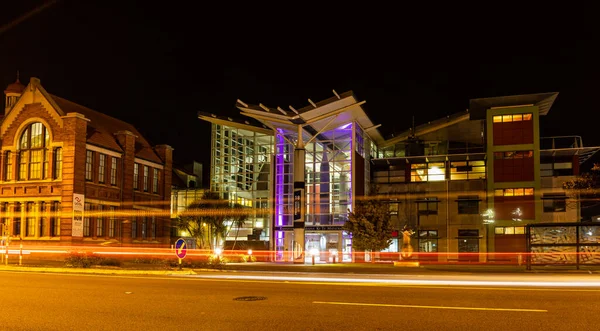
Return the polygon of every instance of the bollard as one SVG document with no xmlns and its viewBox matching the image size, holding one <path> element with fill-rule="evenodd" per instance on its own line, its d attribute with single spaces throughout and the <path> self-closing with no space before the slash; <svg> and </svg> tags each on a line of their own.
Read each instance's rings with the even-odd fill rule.
<svg viewBox="0 0 600 331">
<path fill-rule="evenodd" d="M 22 265 L 22 250 L 23 246 L 21 242 L 19 252 L 19 265 Z"/>
<path fill-rule="evenodd" d="M 312 255 L 312 265 L 315 265 L 315 255 Z"/>
</svg>

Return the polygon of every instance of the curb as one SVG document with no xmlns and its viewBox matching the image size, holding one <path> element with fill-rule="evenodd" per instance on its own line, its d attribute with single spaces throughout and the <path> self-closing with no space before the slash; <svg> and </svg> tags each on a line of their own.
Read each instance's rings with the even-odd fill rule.
<svg viewBox="0 0 600 331">
<path fill-rule="evenodd" d="M 119 274 L 130 275 L 194 275 L 197 273 L 192 270 L 184 270 L 180 271 L 178 270 L 124 270 L 110 269 L 88 268 L 57 268 L 47 267 L 15 266 L 0 266 L 0 271 L 32 272 L 53 273 L 65 273 L 88 274 L 96 274 L 115 275 Z"/>
</svg>

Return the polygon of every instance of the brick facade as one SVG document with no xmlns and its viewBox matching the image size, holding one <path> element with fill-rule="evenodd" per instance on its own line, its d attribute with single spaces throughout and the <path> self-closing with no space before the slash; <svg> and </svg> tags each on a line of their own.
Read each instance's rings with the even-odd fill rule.
<svg viewBox="0 0 600 331">
<path fill-rule="evenodd" d="M 172 148 L 166 145 L 151 146 L 132 125 L 50 94 L 42 86 L 38 79 L 32 77 L 27 87 L 17 81 L 5 89 L 5 112 L 0 117 L 0 235 L 32 245 L 104 245 L 108 243 L 117 245 L 155 247 L 168 247 L 170 243 L 169 209 L 172 169 Z M 85 207 L 81 223 L 73 222 L 73 204 L 74 194 L 84 195 Z M 137 181 L 134 186 L 134 168 L 138 168 Z M 76 235 L 81 230 L 83 235 Z"/>
</svg>

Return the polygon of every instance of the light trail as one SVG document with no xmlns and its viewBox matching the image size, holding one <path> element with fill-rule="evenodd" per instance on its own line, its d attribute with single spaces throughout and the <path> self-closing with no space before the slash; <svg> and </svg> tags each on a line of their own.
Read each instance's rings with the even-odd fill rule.
<svg viewBox="0 0 600 331">
<path fill-rule="evenodd" d="M 0 27 L 0 35 L 21 23 L 31 17 L 43 11 L 49 7 L 57 3 L 60 0 L 52 0 L 38 6 L 26 13 L 6 24 Z"/>
<path fill-rule="evenodd" d="M 368 275 L 369 278 L 322 277 L 279 276 L 241 275 L 188 275 L 186 277 L 209 279 L 244 280 L 262 280 L 266 281 L 297 282 L 320 282 L 329 283 L 334 282 L 341 283 L 397 285 L 446 286 L 463 286 L 467 287 L 474 286 L 493 286 L 504 287 L 508 286 L 517 287 L 560 287 L 564 288 L 575 287 L 600 287 L 600 278 L 594 277 L 597 280 L 583 281 L 527 281 L 479 280 L 437 279 L 424 280 L 422 279 L 404 279 L 400 278 L 392 279 L 381 279 L 371 278 L 375 275 Z"/>
</svg>

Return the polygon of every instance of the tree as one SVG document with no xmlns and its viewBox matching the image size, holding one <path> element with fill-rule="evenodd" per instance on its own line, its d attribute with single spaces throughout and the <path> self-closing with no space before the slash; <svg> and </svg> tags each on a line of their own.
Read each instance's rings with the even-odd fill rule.
<svg viewBox="0 0 600 331">
<path fill-rule="evenodd" d="M 362 251 L 380 251 L 389 247 L 392 241 L 392 225 L 390 219 L 389 206 L 381 200 L 374 196 L 371 196 L 366 199 L 357 200 L 356 204 L 353 211 L 349 213 L 349 217 L 342 228 L 352 234 L 352 245 L 355 250 Z"/>
<path fill-rule="evenodd" d="M 600 197 L 599 191 L 600 187 L 600 164 L 594 164 L 590 171 L 582 174 L 568 181 L 563 183 L 563 188 L 570 199 L 569 206 L 575 208 L 580 201 L 580 208 L 587 208 L 599 205 L 598 201 Z"/>
<path fill-rule="evenodd" d="M 232 204 L 226 200 L 220 199 L 218 193 L 210 191 L 205 191 L 201 199 L 189 205 L 185 212 L 179 217 L 177 224 L 177 228 L 188 232 L 190 236 L 196 240 L 197 247 L 202 248 L 208 248 L 212 250 L 222 245 L 232 228 L 235 226 L 239 229 L 248 217 L 248 213 L 246 208 L 239 204 Z"/>
</svg>

